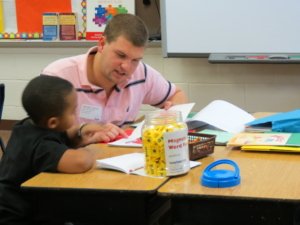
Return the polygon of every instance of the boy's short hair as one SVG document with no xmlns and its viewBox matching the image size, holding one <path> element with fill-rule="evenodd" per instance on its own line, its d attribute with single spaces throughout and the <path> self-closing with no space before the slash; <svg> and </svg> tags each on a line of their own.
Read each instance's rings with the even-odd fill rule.
<svg viewBox="0 0 300 225">
<path fill-rule="evenodd" d="M 106 26 L 104 31 L 104 35 L 108 43 L 115 41 L 118 37 L 122 35 L 135 46 L 140 47 L 146 46 L 148 42 L 149 37 L 149 33 L 147 28 L 145 24 L 140 17 L 130 14 L 118 14 L 114 16 L 113 16 Z"/>
<path fill-rule="evenodd" d="M 32 119 L 35 124 L 41 124 L 51 117 L 58 117 L 62 115 L 68 105 L 64 98 L 73 91 L 73 85 L 68 81 L 64 79 L 58 77 L 43 75 L 41 75 L 31 80 L 25 88 L 22 95 L 22 104 L 29 117 Z"/>
</svg>

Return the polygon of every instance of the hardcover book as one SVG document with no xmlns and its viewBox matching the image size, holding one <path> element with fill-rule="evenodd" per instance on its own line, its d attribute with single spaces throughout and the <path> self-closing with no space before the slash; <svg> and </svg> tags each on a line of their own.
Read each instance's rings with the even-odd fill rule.
<svg viewBox="0 0 300 225">
<path fill-rule="evenodd" d="M 54 40 L 58 40 L 58 13 L 54 12 L 50 12 L 48 13 L 44 13 L 43 16 L 43 40 L 47 40 L 50 41 Z"/>
<path fill-rule="evenodd" d="M 59 36 L 60 40 L 77 40 L 77 29 L 76 14 L 74 13 L 59 13 Z"/>
<path fill-rule="evenodd" d="M 286 145 L 291 135 L 291 133 L 240 133 L 238 134 L 237 134 L 232 138 L 228 141 L 227 146 L 240 147 L 240 146 L 251 145 L 268 145 L 281 146 Z"/>
<path fill-rule="evenodd" d="M 86 40 L 99 40 L 105 28 L 108 21 L 114 16 L 118 14 L 124 14 L 128 13 L 135 14 L 135 1 L 131 0 L 86 0 L 86 7 L 87 11 L 86 13 L 87 17 L 86 18 Z"/>
</svg>

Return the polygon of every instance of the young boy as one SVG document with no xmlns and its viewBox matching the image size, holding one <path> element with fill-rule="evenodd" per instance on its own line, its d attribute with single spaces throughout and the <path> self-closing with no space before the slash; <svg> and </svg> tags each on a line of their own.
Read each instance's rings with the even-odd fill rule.
<svg viewBox="0 0 300 225">
<path fill-rule="evenodd" d="M 26 196 L 20 191 L 20 184 L 41 172 L 82 173 L 92 168 L 95 161 L 95 157 L 93 153 L 83 148 L 73 149 L 93 142 L 93 132 L 89 130 L 88 126 L 70 130 L 69 128 L 73 126 L 75 122 L 75 115 L 77 104 L 77 97 L 76 92 L 71 83 L 66 80 L 57 77 L 45 76 L 40 76 L 31 80 L 24 90 L 22 97 L 22 104 L 29 117 L 22 120 L 15 125 L 3 156 L 0 162 L 0 224 L 33 224 L 33 217 L 29 201 L 26 200 Z"/>
</svg>

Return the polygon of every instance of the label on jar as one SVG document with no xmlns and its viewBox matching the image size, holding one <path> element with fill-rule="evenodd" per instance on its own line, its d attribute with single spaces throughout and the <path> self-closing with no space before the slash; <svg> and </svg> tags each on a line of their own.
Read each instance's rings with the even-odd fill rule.
<svg viewBox="0 0 300 225">
<path fill-rule="evenodd" d="M 177 131 L 173 132 L 168 132 L 164 133 L 164 142 L 165 150 L 166 164 L 167 176 L 172 176 L 182 174 L 188 172 L 190 168 L 189 163 L 188 141 L 188 134 L 187 129 Z"/>
</svg>

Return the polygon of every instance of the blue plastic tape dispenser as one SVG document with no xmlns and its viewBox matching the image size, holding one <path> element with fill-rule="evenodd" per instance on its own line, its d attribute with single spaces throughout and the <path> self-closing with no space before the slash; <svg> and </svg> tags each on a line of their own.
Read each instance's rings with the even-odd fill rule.
<svg viewBox="0 0 300 225">
<path fill-rule="evenodd" d="M 227 159 L 222 159 L 214 162 L 208 165 L 205 169 L 201 178 L 201 183 L 203 186 L 215 188 L 222 188 L 235 186 L 239 184 L 241 179 L 240 176 L 240 171 L 238 166 L 234 161 Z M 234 170 L 218 169 L 211 170 L 215 167 L 221 164 L 228 164 L 234 167 Z"/>
</svg>

